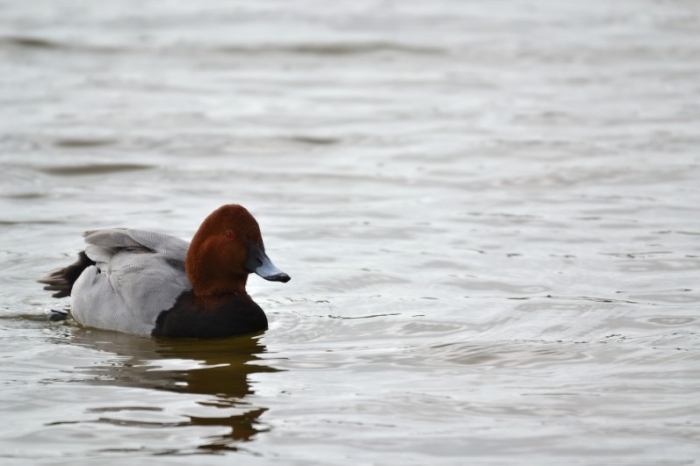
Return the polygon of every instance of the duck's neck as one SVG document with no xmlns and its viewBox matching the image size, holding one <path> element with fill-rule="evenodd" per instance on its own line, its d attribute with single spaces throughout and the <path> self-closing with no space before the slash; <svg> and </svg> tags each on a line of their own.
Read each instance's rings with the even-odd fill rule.
<svg viewBox="0 0 700 466">
<path fill-rule="evenodd" d="M 198 300 L 214 301 L 234 295 L 244 296 L 247 295 L 246 289 L 247 275 L 230 279 L 214 279 L 210 278 L 205 281 L 194 280 L 190 279 L 192 286 L 194 296 Z"/>
</svg>

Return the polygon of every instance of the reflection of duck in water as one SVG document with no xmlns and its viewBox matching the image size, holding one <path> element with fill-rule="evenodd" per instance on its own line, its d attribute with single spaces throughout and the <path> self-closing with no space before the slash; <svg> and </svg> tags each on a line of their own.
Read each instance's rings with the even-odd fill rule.
<svg viewBox="0 0 700 466">
<path fill-rule="evenodd" d="M 277 369 L 261 363 L 250 364 L 256 361 L 263 361 L 258 355 L 267 351 L 257 337 L 246 336 L 233 338 L 209 340 L 177 339 L 150 339 L 128 335 L 78 329 L 71 339 L 71 343 L 128 358 L 115 363 L 113 359 L 107 364 L 77 369 L 83 374 L 88 374 L 92 378 L 82 383 L 161 390 L 183 394 L 206 395 L 205 399 L 194 401 L 203 408 L 202 412 L 213 415 L 188 415 L 188 421 L 175 423 L 164 423 L 163 427 L 214 426 L 230 428 L 230 433 L 205 438 L 205 443 L 198 448 L 212 451 L 236 449 L 235 443 L 250 440 L 258 433 L 267 430 L 259 423 L 259 418 L 268 408 L 250 405 L 246 398 L 254 393 L 250 385 L 249 376 L 256 373 L 277 371 Z M 113 412 L 131 409 L 106 407 L 97 411 L 102 414 L 98 422 L 113 423 L 122 426 L 129 423 L 122 418 L 115 419 Z M 153 407 L 152 410 L 163 411 L 163 407 Z"/>
<path fill-rule="evenodd" d="M 220 207 L 205 219 L 190 244 L 178 238 L 148 231 L 124 229 L 109 229 L 87 232 L 84 240 L 89 243 L 77 262 L 40 280 L 57 297 L 71 296 L 71 312 L 75 320 L 86 326 L 132 334 L 173 337 L 218 338 L 267 330 L 268 323 L 264 312 L 245 291 L 249 273 L 255 273 L 268 280 L 286 282 L 291 278 L 276 268 L 266 255 L 259 226 L 251 214 L 243 206 L 231 204 Z"/>
</svg>

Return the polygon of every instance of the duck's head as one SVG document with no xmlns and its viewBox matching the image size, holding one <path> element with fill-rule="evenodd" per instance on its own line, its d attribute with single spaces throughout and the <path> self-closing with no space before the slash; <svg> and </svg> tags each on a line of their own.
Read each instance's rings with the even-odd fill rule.
<svg viewBox="0 0 700 466">
<path fill-rule="evenodd" d="M 235 292 L 244 293 L 247 278 L 250 273 L 256 273 L 267 280 L 286 282 L 290 280 L 289 276 L 276 268 L 266 255 L 258 223 L 244 207 L 234 204 L 221 206 L 204 220 L 192 240 L 186 259 L 186 271 L 196 296 L 213 296 Z"/>
</svg>

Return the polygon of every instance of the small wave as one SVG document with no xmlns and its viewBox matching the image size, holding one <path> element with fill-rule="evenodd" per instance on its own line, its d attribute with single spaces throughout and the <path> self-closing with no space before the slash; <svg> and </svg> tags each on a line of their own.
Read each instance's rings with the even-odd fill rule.
<svg viewBox="0 0 700 466">
<path fill-rule="evenodd" d="M 164 45 L 155 49 L 145 48 L 160 52 L 185 54 L 207 52 L 244 55 L 287 54 L 325 56 L 336 56 L 359 55 L 388 52 L 412 55 L 445 55 L 448 51 L 439 47 L 400 43 L 385 41 L 369 41 L 365 42 L 348 42 L 326 43 L 277 44 L 271 43 L 259 45 L 234 44 L 228 45 L 197 43 L 181 43 Z M 5 47 L 40 49 L 46 50 L 79 51 L 106 53 L 143 49 L 143 46 L 136 47 L 67 42 L 32 36 L 11 35 L 0 37 L 0 48 Z"/>
<path fill-rule="evenodd" d="M 111 145 L 117 141 L 110 139 L 101 139 L 79 138 L 62 138 L 64 139 L 59 139 L 54 142 L 54 146 L 65 148 L 87 148 Z"/>
<path fill-rule="evenodd" d="M 294 136 L 289 138 L 290 141 L 311 145 L 331 145 L 339 143 L 341 139 L 326 137 L 300 136 Z"/>
<path fill-rule="evenodd" d="M 341 43 L 285 45 L 281 44 L 269 44 L 262 46 L 244 46 L 234 45 L 215 48 L 215 50 L 226 53 L 254 54 L 281 53 L 334 56 L 367 54 L 383 52 L 391 52 L 409 54 L 432 55 L 443 55 L 446 51 L 441 48 L 389 42 L 374 41 L 374 42 Z"/>
<path fill-rule="evenodd" d="M 7 36 L 5 37 L 0 37 L 0 45 L 7 45 L 19 47 L 51 49 L 60 48 L 62 44 L 52 41 L 36 37 L 16 36 Z"/>
<path fill-rule="evenodd" d="M 61 166 L 40 168 L 39 171 L 52 175 L 63 176 L 72 176 L 93 175 L 104 174 L 133 171 L 145 170 L 153 168 L 152 166 L 140 164 L 90 164 L 88 165 L 66 166 Z"/>
<path fill-rule="evenodd" d="M 36 49 L 50 51 L 82 51 L 102 53 L 106 53 L 115 52 L 127 49 L 118 47 L 81 43 L 83 44 L 64 42 L 37 37 L 27 36 L 4 36 L 0 38 L 0 49 L 5 47 L 10 48 Z"/>
<path fill-rule="evenodd" d="M 4 194 L 0 195 L 0 198 L 12 199 L 17 200 L 31 200 L 40 199 L 48 197 L 47 193 L 33 192 L 22 192 L 18 193 L 12 193 Z"/>
<path fill-rule="evenodd" d="M 0 226 L 28 225 L 53 225 L 60 224 L 63 222 L 48 220 L 28 220 L 20 221 L 0 220 Z"/>
</svg>

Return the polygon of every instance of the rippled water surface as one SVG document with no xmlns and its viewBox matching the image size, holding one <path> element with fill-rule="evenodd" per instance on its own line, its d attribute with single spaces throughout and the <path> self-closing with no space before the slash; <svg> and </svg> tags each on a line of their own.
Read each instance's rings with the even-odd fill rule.
<svg viewBox="0 0 700 466">
<path fill-rule="evenodd" d="M 700 211 L 700 3 L 684 0 L 559 1 L 291 2 L 1 0 L 0 13 L 0 464 L 123 464 L 148 458 L 149 464 L 639 464 L 690 465 L 700 459 Z M 249 292 L 267 312 L 271 328 L 262 335 L 214 341 L 152 340 L 46 321 L 47 312 L 68 305 L 49 296 L 34 280 L 71 261 L 81 247 L 83 230 L 117 226 L 154 229 L 189 239 L 210 210 L 230 201 L 246 205 L 260 221 L 270 257 L 293 278 L 287 285 L 250 279 Z"/>
</svg>

